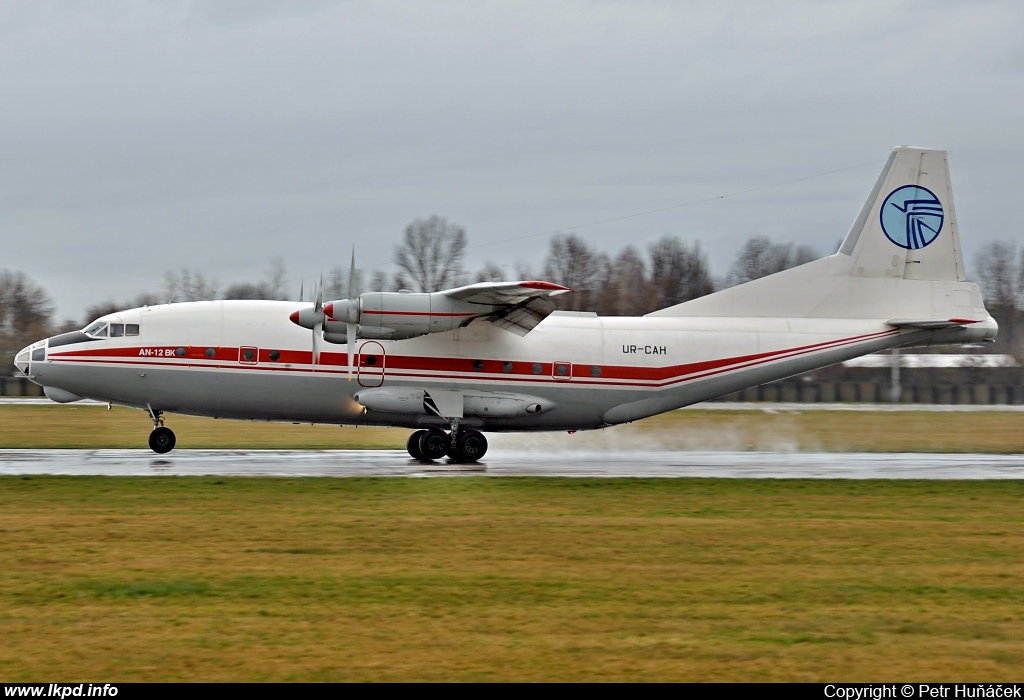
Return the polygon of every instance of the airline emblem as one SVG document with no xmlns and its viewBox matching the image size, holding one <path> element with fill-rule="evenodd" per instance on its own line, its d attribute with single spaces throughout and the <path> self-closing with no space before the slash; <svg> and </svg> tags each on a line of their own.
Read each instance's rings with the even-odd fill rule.
<svg viewBox="0 0 1024 700">
<path fill-rule="evenodd" d="M 937 238 L 944 222 L 944 211 L 941 203 L 935 194 L 926 188 L 914 185 L 907 185 L 898 188 L 889 194 L 882 205 L 880 217 L 883 231 L 889 240 L 902 248 L 914 250 L 927 246 Z"/>
</svg>

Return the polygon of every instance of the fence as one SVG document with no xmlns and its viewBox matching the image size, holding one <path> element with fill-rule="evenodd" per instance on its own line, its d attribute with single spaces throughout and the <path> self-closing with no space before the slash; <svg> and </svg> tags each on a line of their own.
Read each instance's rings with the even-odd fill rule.
<svg viewBox="0 0 1024 700">
<path fill-rule="evenodd" d="M 721 397 L 715 401 L 736 402 L 789 402 L 812 403 L 857 402 L 892 403 L 891 385 L 886 382 L 872 381 L 809 382 L 796 379 L 762 385 Z M 913 404 L 972 404 L 991 405 L 995 404 L 1018 405 L 1024 404 L 1024 386 L 1017 384 L 990 384 L 941 383 L 921 385 L 902 385 L 898 403 Z"/>
</svg>

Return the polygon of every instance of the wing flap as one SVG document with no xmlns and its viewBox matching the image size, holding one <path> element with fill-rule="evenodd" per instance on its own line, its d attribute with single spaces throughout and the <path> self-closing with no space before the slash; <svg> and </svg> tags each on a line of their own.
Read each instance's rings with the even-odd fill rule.
<svg viewBox="0 0 1024 700">
<path fill-rule="evenodd" d="M 543 297 L 535 297 L 517 305 L 508 307 L 488 316 L 486 320 L 503 329 L 522 337 L 526 335 L 554 310 L 557 306 L 551 300 Z"/>
</svg>

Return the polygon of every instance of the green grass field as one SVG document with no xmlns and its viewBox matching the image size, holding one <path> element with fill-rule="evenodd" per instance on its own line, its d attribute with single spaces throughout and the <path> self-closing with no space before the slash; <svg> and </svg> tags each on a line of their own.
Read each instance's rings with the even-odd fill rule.
<svg viewBox="0 0 1024 700">
<path fill-rule="evenodd" d="M 739 411 L 705 410 L 675 411 L 627 425 L 568 437 L 563 433 L 539 439 L 555 440 L 561 446 L 575 444 L 635 450 L 652 449 L 699 449 L 819 451 L 1024 453 L 1024 412 L 845 412 L 808 410 L 797 413 L 769 413 L 756 409 Z M 152 424 L 144 412 L 127 409 L 69 405 L 39 406 L 0 405 L 0 448 L 144 448 Z M 408 429 L 300 425 L 218 420 L 168 414 L 167 423 L 177 434 L 178 448 L 285 449 L 404 448 Z"/>
<path fill-rule="evenodd" d="M 858 680 L 1017 680 L 1024 660 L 1024 482 L 566 479 L 505 478 L 359 479 L 0 477 L 0 681 L 93 680 Z M 773 414 L 756 411 L 679 411 L 603 432 L 541 438 L 633 449 L 759 449 L 1024 453 L 1024 415 L 1017 413 L 904 413 L 814 412 Z M 0 406 L 0 447 L 144 447 L 150 423 L 142 412 L 86 406 Z M 268 448 L 401 448 L 408 431 L 226 421 L 167 416 L 181 447 Z"/>
<path fill-rule="evenodd" d="M 742 680 L 853 681 L 1018 680 L 1024 660 L 1024 482 L 562 479 L 515 478 L 353 479 L 2 477 L 0 485 L 0 675 L 3 681 L 88 680 Z"/>
</svg>

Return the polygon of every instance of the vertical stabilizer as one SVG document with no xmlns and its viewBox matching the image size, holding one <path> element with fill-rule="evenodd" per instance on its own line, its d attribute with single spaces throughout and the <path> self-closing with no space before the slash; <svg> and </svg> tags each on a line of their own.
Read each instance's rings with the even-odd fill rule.
<svg viewBox="0 0 1024 700">
<path fill-rule="evenodd" d="M 882 277 L 942 281 L 963 281 L 965 277 L 946 155 L 943 151 L 902 146 L 894 148 L 860 213 L 842 244 L 838 254 L 850 257 L 849 275 L 856 277 Z"/>
</svg>

